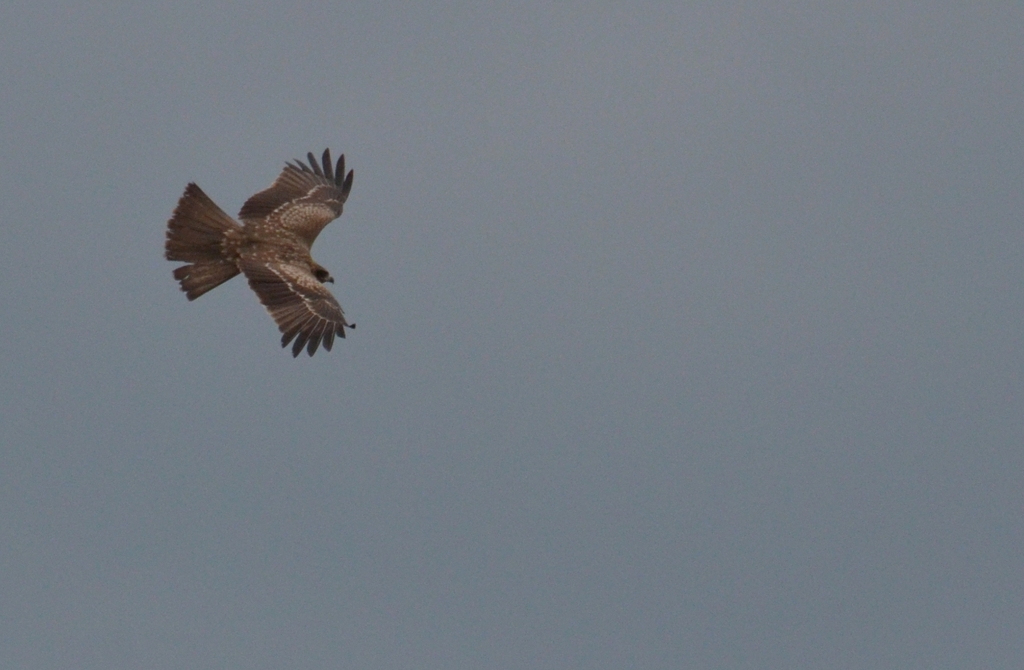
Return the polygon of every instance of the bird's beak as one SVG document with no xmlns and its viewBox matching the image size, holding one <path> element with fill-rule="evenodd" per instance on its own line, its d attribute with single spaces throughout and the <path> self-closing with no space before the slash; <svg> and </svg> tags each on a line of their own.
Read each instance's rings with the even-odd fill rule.
<svg viewBox="0 0 1024 670">
<path fill-rule="evenodd" d="M 325 284 L 327 282 L 334 283 L 334 278 L 330 276 L 325 280 Z"/>
</svg>

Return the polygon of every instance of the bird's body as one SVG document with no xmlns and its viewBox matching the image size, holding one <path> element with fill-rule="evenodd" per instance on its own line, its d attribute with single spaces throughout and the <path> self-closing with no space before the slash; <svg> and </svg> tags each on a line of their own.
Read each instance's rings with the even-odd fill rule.
<svg viewBox="0 0 1024 670">
<path fill-rule="evenodd" d="M 168 260 L 190 263 L 173 270 L 189 300 L 193 300 L 240 273 L 245 274 L 251 287 L 283 332 L 282 347 L 294 339 L 293 356 L 297 356 L 305 346 L 309 355 L 313 355 L 321 343 L 329 351 L 336 335 L 345 338 L 345 328 L 355 328 L 345 318 L 340 306 L 323 284 L 334 281 L 328 271 L 311 259 L 310 249 L 317 236 L 328 223 L 341 215 L 353 181 L 353 173 L 344 174 L 344 155 L 339 158 L 336 169 L 332 166 L 329 150 L 325 150 L 320 167 L 312 154 L 308 154 L 309 163 L 288 164 L 271 186 L 249 198 L 239 213 L 240 224 L 222 210 L 193 182 L 187 186 L 168 224 L 165 254 Z"/>
</svg>

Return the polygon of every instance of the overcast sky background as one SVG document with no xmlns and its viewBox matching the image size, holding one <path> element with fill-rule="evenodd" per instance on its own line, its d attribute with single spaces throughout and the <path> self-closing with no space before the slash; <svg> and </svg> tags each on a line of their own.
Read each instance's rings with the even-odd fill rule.
<svg viewBox="0 0 1024 670">
<path fill-rule="evenodd" d="M 0 14 L 0 666 L 7 668 L 668 668 L 1019 668 L 1024 660 L 1024 11 L 1021 3 L 903 2 L 501 3 L 58 3 L 6 2 Z M 189 304 L 162 256 L 165 225 L 187 181 L 195 181 L 230 214 L 292 159 L 329 147 L 357 173 L 345 214 L 322 233 L 313 254 L 338 280 L 332 289 L 358 329 L 312 359 L 280 349 L 278 329 L 240 278 Z"/>
</svg>

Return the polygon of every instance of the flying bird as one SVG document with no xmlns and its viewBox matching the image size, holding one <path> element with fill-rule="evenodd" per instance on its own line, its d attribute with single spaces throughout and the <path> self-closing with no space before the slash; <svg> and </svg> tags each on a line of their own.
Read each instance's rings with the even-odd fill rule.
<svg viewBox="0 0 1024 670">
<path fill-rule="evenodd" d="M 355 324 L 348 323 L 338 302 L 324 285 L 334 281 L 329 272 L 311 258 L 310 248 L 323 228 L 342 213 L 353 182 L 353 170 L 345 174 L 344 154 L 333 167 L 329 150 L 324 151 L 319 165 L 312 153 L 307 154 L 309 165 L 297 160 L 288 163 L 270 187 L 250 197 L 238 212 L 241 225 L 224 212 L 194 183 L 188 184 L 168 224 L 165 248 L 166 260 L 187 262 L 172 273 L 190 302 L 242 272 L 282 333 L 282 348 L 293 341 L 292 354 L 296 358 L 304 347 L 311 357 L 321 344 L 330 351 L 336 335 L 345 338 L 345 328 L 355 328 Z"/>
</svg>

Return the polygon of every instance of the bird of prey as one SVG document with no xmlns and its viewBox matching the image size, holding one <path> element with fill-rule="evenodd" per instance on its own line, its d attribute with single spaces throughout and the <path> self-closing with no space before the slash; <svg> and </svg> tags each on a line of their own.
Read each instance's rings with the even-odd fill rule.
<svg viewBox="0 0 1024 670">
<path fill-rule="evenodd" d="M 317 236 L 328 223 L 341 215 L 353 182 L 353 170 L 346 175 L 344 156 L 333 166 L 328 148 L 319 164 L 312 153 L 307 154 L 309 165 L 297 160 L 285 167 L 271 186 L 249 198 L 238 213 L 241 225 L 224 212 L 194 183 L 189 183 L 168 223 L 165 250 L 167 260 L 187 262 L 172 273 L 190 302 L 241 272 L 282 331 L 282 348 L 293 341 L 292 354 L 296 358 L 304 348 L 311 357 L 322 343 L 328 352 L 333 346 L 335 335 L 345 338 L 345 328 L 356 328 L 348 323 L 339 304 L 324 284 L 334 281 L 329 272 L 312 259 L 310 249 Z"/>
</svg>

